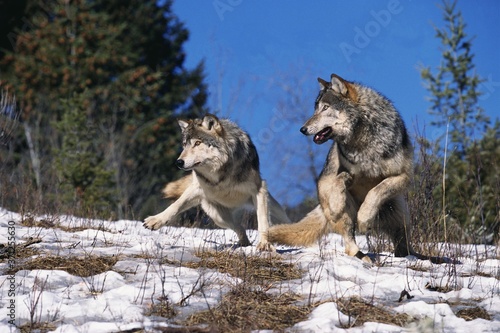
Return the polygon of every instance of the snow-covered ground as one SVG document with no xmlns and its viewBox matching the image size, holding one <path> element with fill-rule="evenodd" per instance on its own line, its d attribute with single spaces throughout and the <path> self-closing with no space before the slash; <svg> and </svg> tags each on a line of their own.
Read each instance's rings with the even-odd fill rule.
<svg viewBox="0 0 500 333">
<path fill-rule="evenodd" d="M 62 269 L 56 270 L 20 270 L 13 277 L 6 273 L 9 267 L 8 257 L 0 261 L 0 332 L 17 332 L 17 328 L 9 323 L 12 317 L 17 326 L 33 322 L 51 322 L 55 332 L 115 332 L 138 329 L 154 333 L 156 328 L 169 326 L 171 321 L 155 316 L 147 316 L 147 310 L 152 301 L 165 294 L 178 311 L 176 319 L 215 306 L 231 287 L 239 283 L 238 278 L 210 269 L 194 269 L 159 262 L 158 257 L 184 262 L 199 260 L 194 254 L 201 250 L 212 250 L 218 246 L 234 242 L 236 237 L 232 231 L 191 229 L 167 227 L 155 232 L 144 229 L 139 221 L 109 221 L 89 220 L 67 216 L 58 216 L 58 224 L 81 231 L 66 231 L 62 228 L 25 227 L 20 224 L 21 217 L 17 214 L 0 209 L 0 244 L 8 245 L 9 237 L 14 237 L 17 247 L 34 238 L 43 240 L 28 247 L 39 250 L 40 255 L 72 256 L 83 258 L 91 256 L 117 256 L 119 260 L 110 271 L 87 277 L 73 276 Z M 344 255 L 340 236 L 333 234 L 320 246 L 302 249 L 279 249 L 284 262 L 296 264 L 306 271 L 301 279 L 282 282 L 266 292 L 290 292 L 301 295 L 306 302 L 326 301 L 313 310 L 308 319 L 289 328 L 289 332 L 469 332 L 500 332 L 500 261 L 494 247 L 462 246 L 461 253 L 465 254 L 460 265 L 445 264 L 437 265 L 412 258 L 394 258 L 386 253 L 384 265 L 368 267 L 359 260 Z M 419 319 L 405 328 L 372 322 L 357 327 L 342 329 L 348 321 L 347 315 L 339 311 L 333 298 L 356 296 L 375 305 L 414 317 Z M 478 319 L 467 321 L 456 316 L 457 309 L 477 306 L 487 311 L 492 320 Z M 250 255 L 259 255 L 253 247 L 235 250 Z M 403 289 L 414 297 L 397 302 Z M 192 293 L 202 278 L 204 282 L 202 293 Z M 438 287 L 453 287 L 452 292 L 440 292 Z M 255 242 L 258 233 L 249 230 L 250 239 Z M 358 242 L 364 247 L 364 237 L 359 237 Z M 188 301 L 180 302 L 191 293 Z M 429 283 L 433 288 L 425 288 Z"/>
</svg>

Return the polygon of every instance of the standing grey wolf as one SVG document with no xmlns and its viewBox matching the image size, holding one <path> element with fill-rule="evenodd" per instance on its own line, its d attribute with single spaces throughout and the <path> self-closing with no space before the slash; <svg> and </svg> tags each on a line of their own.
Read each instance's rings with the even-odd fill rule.
<svg viewBox="0 0 500 333">
<path fill-rule="evenodd" d="M 203 119 L 183 120 L 178 121 L 182 134 L 182 142 L 183 150 L 176 162 L 178 167 L 184 170 L 190 170 L 191 174 L 167 185 L 163 192 L 167 198 L 178 199 L 166 209 L 157 215 L 146 218 L 143 225 L 149 229 L 155 230 L 168 223 L 178 214 L 199 204 L 209 217 L 220 227 L 229 228 L 235 231 L 239 239 L 238 246 L 249 246 L 250 242 L 240 221 L 236 218 L 239 211 L 249 205 L 256 209 L 260 240 L 257 246 L 259 250 L 273 250 L 272 246 L 267 240 L 267 232 L 270 218 L 275 222 L 286 223 L 290 222 L 285 212 L 268 191 L 266 182 L 261 178 L 257 151 L 248 134 L 234 123 L 226 119 L 219 119 L 215 116 L 208 114 Z"/>
<path fill-rule="evenodd" d="M 413 149 L 403 120 L 390 101 L 374 90 L 356 83 L 347 81 L 332 73 L 330 83 L 318 77 L 320 91 L 315 102 L 315 110 L 313 115 L 300 130 L 304 135 L 314 135 L 313 140 L 316 144 L 322 144 L 331 139 L 334 141 L 318 181 L 317 191 L 320 204 L 296 224 L 271 226 L 268 233 L 268 242 L 297 246 L 311 245 L 329 232 L 336 232 L 342 234 L 347 254 L 370 263 L 370 258 L 360 251 L 354 239 L 356 225 L 361 232 L 381 231 L 389 235 L 394 245 L 395 256 L 406 256 L 411 254 L 423 259 L 430 259 L 415 252 L 409 243 L 410 229 L 410 221 L 408 209 L 404 194 L 412 176 L 412 163 Z"/>
</svg>

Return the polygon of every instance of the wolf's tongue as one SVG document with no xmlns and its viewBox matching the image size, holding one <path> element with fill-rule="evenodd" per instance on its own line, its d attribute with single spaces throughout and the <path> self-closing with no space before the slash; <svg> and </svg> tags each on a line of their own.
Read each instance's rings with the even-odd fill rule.
<svg viewBox="0 0 500 333">
<path fill-rule="evenodd" d="M 329 139 L 331 133 L 331 129 L 332 128 L 328 127 L 315 134 L 313 141 L 317 144 L 321 144 L 325 142 Z"/>
</svg>

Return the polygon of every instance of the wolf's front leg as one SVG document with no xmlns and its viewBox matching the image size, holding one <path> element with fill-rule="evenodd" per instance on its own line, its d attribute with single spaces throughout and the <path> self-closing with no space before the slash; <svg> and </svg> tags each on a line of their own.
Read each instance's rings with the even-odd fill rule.
<svg viewBox="0 0 500 333">
<path fill-rule="evenodd" d="M 193 184 L 188 187 L 183 193 L 178 200 L 177 200 L 162 212 L 156 215 L 147 217 L 144 221 L 143 226 L 148 229 L 156 230 L 165 225 L 170 221 L 177 215 L 188 209 L 200 204 L 200 193 L 201 189 L 197 185 Z"/>
<path fill-rule="evenodd" d="M 329 175 L 321 177 L 318 183 L 318 194 L 321 207 L 326 218 L 333 224 L 337 222 L 341 217 L 341 216 L 346 209 L 348 193 L 347 194 L 348 188 L 352 182 L 352 176 L 346 172 L 342 172 L 337 175 Z"/>
<path fill-rule="evenodd" d="M 270 212 L 268 207 L 269 195 L 267 188 L 267 184 L 263 179 L 261 185 L 261 186 L 257 194 L 253 198 L 254 205 L 256 209 L 257 216 L 258 228 L 260 238 L 256 248 L 260 251 L 267 251 L 274 252 L 275 250 L 274 246 L 268 242 L 268 236 L 267 234 L 269 227 Z"/>
<path fill-rule="evenodd" d="M 357 218 L 358 227 L 361 232 L 366 231 L 371 226 L 377 215 L 383 203 L 384 203 L 389 199 L 394 197 L 404 192 L 406 189 L 410 180 L 408 174 L 399 174 L 401 175 L 386 178 L 368 192 L 358 211 Z"/>
<path fill-rule="evenodd" d="M 145 218 L 143 225 L 146 229 L 157 230 L 168 223 L 176 214 L 169 210 L 170 206 L 167 209 L 160 213 L 156 215 Z"/>
</svg>

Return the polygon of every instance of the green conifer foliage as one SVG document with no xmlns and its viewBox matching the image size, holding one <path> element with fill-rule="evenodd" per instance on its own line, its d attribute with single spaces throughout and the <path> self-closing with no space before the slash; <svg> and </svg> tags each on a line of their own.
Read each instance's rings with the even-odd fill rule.
<svg viewBox="0 0 500 333">
<path fill-rule="evenodd" d="M 55 162 L 58 183 L 57 190 L 57 199 L 65 206 L 76 205 L 77 212 L 85 213 L 89 211 L 104 216 L 112 217 L 109 213 L 114 211 L 117 201 L 116 192 L 114 184 L 113 171 L 106 167 L 105 149 L 102 149 L 100 140 L 95 140 L 99 135 L 99 129 L 92 117 L 88 117 L 83 105 L 86 98 L 84 93 L 65 100 L 61 100 L 61 106 L 64 110 L 61 119 L 54 124 L 57 131 L 64 134 L 59 148 L 54 149 Z"/>
<path fill-rule="evenodd" d="M 163 207 L 160 190 L 166 183 L 179 175 L 174 166 L 179 144 L 179 132 L 174 117 L 199 115 L 205 112 L 206 88 L 203 82 L 203 63 L 190 71 L 183 66 L 185 57 L 182 46 L 188 37 L 188 32 L 171 11 L 171 1 L 138 0 L 121 1 L 53 0 L 48 2 L 28 1 L 23 22 L 30 22 L 17 27 L 13 51 L 7 51 L 0 61 L 0 87 L 15 93 L 22 112 L 23 124 L 9 147 L 4 148 L 12 169 L 7 173 L 25 187 L 35 187 L 36 196 L 49 207 L 55 207 L 59 198 L 64 198 L 62 209 L 70 211 L 74 206 L 69 204 L 68 198 L 72 197 L 90 210 L 89 197 L 95 202 L 109 201 L 107 207 L 97 203 L 93 208 L 102 215 L 143 217 Z M 70 137 L 80 142 L 82 168 L 89 170 L 99 169 L 105 177 L 95 178 L 99 188 L 109 187 L 109 193 L 94 193 L 94 186 L 85 186 L 84 195 L 74 195 L 82 189 L 82 184 L 74 178 L 71 182 L 65 175 L 64 186 L 60 186 L 61 176 L 67 174 L 65 167 L 75 143 L 70 143 Z M 73 121 L 83 125 L 75 133 Z M 75 165 L 70 173 L 76 177 L 78 173 Z M 90 160 L 85 166 L 83 156 Z"/>
<path fill-rule="evenodd" d="M 444 239 L 449 235 L 471 242 L 482 242 L 491 243 L 498 233 L 500 217 L 500 179 L 498 173 L 500 135 L 498 121 L 493 126 L 479 104 L 480 85 L 484 80 L 475 72 L 474 57 L 472 50 L 472 38 L 468 38 L 465 31 L 466 25 L 462 16 L 456 6 L 457 2 L 442 1 L 443 19 L 445 23 L 444 28 L 435 28 L 437 38 L 442 42 L 442 61 L 435 71 L 428 67 L 421 68 L 421 75 L 431 95 L 429 99 L 431 103 L 430 114 L 435 115 L 432 125 L 441 130 L 442 136 L 438 139 L 437 147 L 431 152 L 434 156 L 423 154 L 417 167 L 416 181 L 429 187 L 429 180 L 423 179 L 425 175 L 422 171 L 427 170 L 434 182 L 434 188 L 431 199 L 426 189 L 426 200 L 433 205 L 427 209 L 433 210 L 435 219 L 432 223 L 443 223 Z M 424 142 L 423 151 L 429 151 L 429 142 Z M 422 199 L 420 194 L 416 192 L 416 197 Z"/>
</svg>

